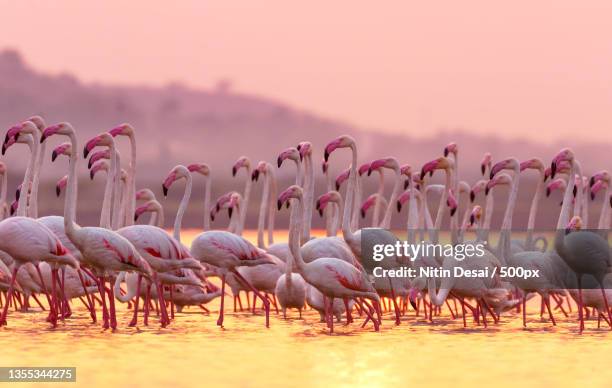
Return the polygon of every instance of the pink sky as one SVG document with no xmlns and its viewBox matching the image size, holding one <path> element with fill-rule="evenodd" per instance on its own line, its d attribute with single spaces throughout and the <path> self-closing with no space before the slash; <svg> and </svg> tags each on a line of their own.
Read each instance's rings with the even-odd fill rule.
<svg viewBox="0 0 612 388">
<path fill-rule="evenodd" d="M 11 47 L 20 50 L 31 65 L 48 72 L 71 72 L 86 81 L 163 85 L 175 79 L 192 86 L 212 87 L 219 78 L 233 79 L 236 90 L 273 97 L 304 109 L 348 121 L 361 126 L 427 136 L 442 128 L 462 128 L 480 132 L 545 141 L 563 139 L 612 140 L 612 2 L 604 0 L 511 1 L 472 0 L 435 2 L 397 1 L 374 2 L 314 0 L 300 2 L 281 0 L 240 1 L 222 0 L 178 1 L 172 2 L 145 0 L 86 2 L 77 0 L 23 1 L 3 2 L 0 29 L 0 48 Z"/>
</svg>

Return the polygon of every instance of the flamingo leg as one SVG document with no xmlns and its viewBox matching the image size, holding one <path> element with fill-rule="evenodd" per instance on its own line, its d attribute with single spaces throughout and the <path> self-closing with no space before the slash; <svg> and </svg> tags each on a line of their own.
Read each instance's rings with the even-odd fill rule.
<svg viewBox="0 0 612 388">
<path fill-rule="evenodd" d="M 170 299 L 171 319 L 174 319 L 175 317 L 174 312 L 174 308 L 173 291 L 174 285 L 170 285 Z"/>
<path fill-rule="evenodd" d="M 398 307 L 395 293 L 391 279 L 390 277 L 389 279 L 390 291 L 395 314 L 395 324 L 399 326 L 401 322 L 400 313 L 399 307 Z"/>
<path fill-rule="evenodd" d="M 346 313 L 346 317 L 347 321 L 346 324 L 347 326 L 351 323 L 353 322 L 352 315 L 351 317 L 351 312 L 349 306 L 349 302 L 348 298 L 344 297 L 343 300 L 345 308 Z M 301 311 L 300 312 L 301 314 Z"/>
<path fill-rule="evenodd" d="M 85 294 L 87 302 L 87 307 L 90 313 L 93 323 L 96 323 L 97 319 L 96 317 L 95 308 L 93 304 L 93 298 L 90 298 L 90 296 L 86 286 L 84 280 L 81 270 L 80 269 L 76 271 L 78 275 Z"/>
<path fill-rule="evenodd" d="M 333 305 L 334 301 L 334 297 L 331 297 L 329 302 L 330 308 L 330 334 L 334 333 L 333 332 L 334 326 Z"/>
<path fill-rule="evenodd" d="M 103 313 L 102 312 L 103 318 L 103 322 L 104 320 L 103 327 L 104 329 L 108 329 L 110 327 L 109 318 L 106 302 L 105 293 L 105 280 L 103 276 L 99 277 L 98 285 L 101 301 Z"/>
<path fill-rule="evenodd" d="M 17 264 L 13 270 L 11 281 L 4 306 L 2 313 L 0 316 L 0 326 L 6 325 L 8 323 L 7 322 L 6 318 L 8 313 L 9 301 L 12 295 L 13 295 L 16 278 L 19 267 Z"/>
<path fill-rule="evenodd" d="M 224 314 L 224 306 L 225 288 L 226 278 L 224 273 L 221 277 L 222 281 L 221 292 L 221 298 L 219 316 L 217 321 L 217 325 L 222 327 L 223 326 Z"/>
<path fill-rule="evenodd" d="M 138 308 L 139 304 L 140 293 L 141 285 L 142 275 L 138 275 L 137 285 L 136 298 L 134 306 L 134 310 L 133 317 L 128 326 L 133 327 L 137 325 Z"/>
<path fill-rule="evenodd" d="M 156 279 L 154 280 L 158 294 L 159 306 L 161 318 L 160 319 L 160 323 L 162 328 L 166 327 L 170 322 L 169 316 L 167 311 L 165 299 L 163 295 L 163 284 Z"/>
<path fill-rule="evenodd" d="M 55 307 L 47 288 L 43 278 L 38 264 L 36 264 L 35 267 L 44 292 L 49 306 L 49 314 L 47 318 L 48 321 L 51 321 L 52 314 L 55 314 Z M 11 299 L 7 299 L 7 304 L 9 300 Z"/>
<path fill-rule="evenodd" d="M 461 307 L 462 309 L 462 313 L 463 327 L 465 328 L 467 327 L 466 318 L 466 314 L 465 303 L 463 297 L 461 297 L 460 300 Z"/>
<path fill-rule="evenodd" d="M 35 294 L 32 294 L 32 297 L 42 310 L 43 311 L 45 311 L 46 310 L 40 301 L 36 296 Z"/>
<path fill-rule="evenodd" d="M 144 304 L 144 311 L 143 324 L 148 327 L 148 319 L 150 308 L 151 298 L 150 296 L 151 286 L 150 282 L 147 282 L 145 299 Z"/>
<path fill-rule="evenodd" d="M 526 322 L 526 294 L 524 293 L 522 297 L 522 311 L 523 323 L 523 327 L 525 328 L 527 327 Z"/>
<path fill-rule="evenodd" d="M 551 310 L 550 302 L 550 298 L 547 294 L 546 297 L 543 298 L 545 304 L 548 311 L 549 316 L 552 322 L 553 326 L 556 326 L 556 322 Z"/>
<path fill-rule="evenodd" d="M 584 323 L 582 295 L 581 280 L 581 274 L 577 274 L 577 280 L 579 295 L 578 302 L 579 324 L 579 332 L 581 335 L 584 329 Z"/>
<path fill-rule="evenodd" d="M 608 323 L 610 327 L 610 330 L 612 330 L 612 313 L 610 310 L 607 299 L 607 296 L 604 289 L 603 285 L 600 285 L 600 287 L 602 294 L 603 299 L 605 308 L 606 313 L 607 311 L 608 319 Z"/>
<path fill-rule="evenodd" d="M 111 286 L 108 291 L 109 304 L 110 312 L 110 324 L 112 331 L 116 330 L 117 326 L 117 323 L 115 306 L 114 287 Z M 109 280 L 109 284 L 114 285 L 113 276 L 110 276 Z"/>
<path fill-rule="evenodd" d="M 270 305 L 269 301 L 260 294 L 259 291 L 252 286 L 237 270 L 234 269 L 232 270 L 236 277 L 246 284 L 256 295 L 258 297 L 262 300 L 264 305 L 266 317 L 266 327 L 269 327 L 269 315 Z"/>
</svg>

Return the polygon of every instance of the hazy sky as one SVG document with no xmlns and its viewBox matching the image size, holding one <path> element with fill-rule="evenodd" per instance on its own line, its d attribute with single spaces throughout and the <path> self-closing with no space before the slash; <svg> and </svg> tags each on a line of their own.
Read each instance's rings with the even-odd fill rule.
<svg viewBox="0 0 612 388">
<path fill-rule="evenodd" d="M 273 97 L 301 108 L 352 122 L 361 126 L 429 136 L 442 128 L 463 128 L 482 133 L 531 138 L 543 141 L 554 139 L 612 139 L 612 0 L 503 1 L 489 0 L 435 1 L 346 1 L 324 0 L 294 1 L 281 0 L 235 1 L 228 0 L 158 1 L 149 0 L 61 1 L 1 1 L 0 48 L 16 47 L 35 68 L 53 72 L 70 72 L 87 81 L 162 85 L 176 79 L 188 85 L 210 87 L 221 78 L 233 79 L 236 90 Z"/>
</svg>

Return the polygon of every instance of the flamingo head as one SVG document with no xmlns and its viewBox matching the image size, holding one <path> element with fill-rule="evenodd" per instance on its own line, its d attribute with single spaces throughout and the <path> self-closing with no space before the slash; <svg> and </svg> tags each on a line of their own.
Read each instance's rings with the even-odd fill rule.
<svg viewBox="0 0 612 388">
<path fill-rule="evenodd" d="M 565 180 L 561 178 L 557 178 L 548 183 L 546 189 L 546 196 L 549 197 L 553 191 L 558 190 L 565 190 L 566 186 L 567 185 Z"/>
<path fill-rule="evenodd" d="M 396 205 L 398 213 L 399 212 L 401 212 L 402 207 L 410 198 L 411 194 L 411 190 L 406 190 L 398 197 Z"/>
<path fill-rule="evenodd" d="M 138 190 L 135 195 L 136 196 L 136 200 L 143 200 L 148 201 L 156 199 L 155 195 L 154 194 L 151 190 L 147 188 L 143 188 L 143 189 Z"/>
<path fill-rule="evenodd" d="M 104 171 L 108 173 L 110 169 L 110 165 L 108 161 L 103 159 L 104 160 L 100 160 L 93 164 L 91 169 L 90 170 L 90 179 L 93 180 L 96 174 L 100 171 Z"/>
<path fill-rule="evenodd" d="M 323 194 L 317 199 L 316 204 L 316 208 L 320 215 L 322 216 L 325 209 L 329 202 L 338 203 L 339 203 L 341 199 L 341 198 L 340 194 L 336 191 L 330 191 L 324 194 Z"/>
<path fill-rule="evenodd" d="M 278 155 L 277 160 L 277 165 L 279 169 L 281 167 L 284 160 L 288 159 L 292 160 L 297 163 L 301 159 L 300 152 L 294 147 L 288 147 L 288 148 L 284 150 Z"/>
<path fill-rule="evenodd" d="M 71 143 L 67 142 L 61 144 L 53 149 L 51 158 L 52 162 L 54 162 L 58 156 L 62 155 L 71 156 L 72 150 L 72 148 Z"/>
<path fill-rule="evenodd" d="M 260 161 L 257 165 L 257 167 L 253 170 L 252 175 L 251 177 L 252 181 L 257 181 L 259 177 L 260 174 L 267 174 L 268 170 L 268 163 L 264 161 Z"/>
<path fill-rule="evenodd" d="M 392 169 L 398 171 L 399 171 L 399 164 L 397 160 L 395 158 L 391 157 L 386 157 L 388 158 L 377 159 L 370 163 L 370 166 L 368 170 L 368 177 L 374 171 L 378 171 L 382 168 Z"/>
<path fill-rule="evenodd" d="M 45 121 L 42 117 L 38 115 L 35 115 L 30 117 L 26 120 L 32 122 L 37 128 L 41 134 L 43 134 L 42 133 L 46 127 L 46 125 Z"/>
<path fill-rule="evenodd" d="M 14 200 L 11 204 L 10 209 L 10 214 L 12 217 L 15 213 L 18 207 L 18 200 Z"/>
<path fill-rule="evenodd" d="M 370 168 L 371 164 L 366 162 L 367 163 L 364 163 L 359 167 L 357 171 L 359 176 L 362 176 L 363 174 L 368 172 Z"/>
<path fill-rule="evenodd" d="M 2 149 L 2 155 L 5 155 L 6 151 L 14 144 L 17 143 L 20 138 L 24 136 L 15 135 L 17 136 L 15 136 L 8 138 L 3 142 Z M 31 136 L 30 138 L 30 143 L 31 141 Z"/>
<path fill-rule="evenodd" d="M 68 175 L 66 175 L 61 178 L 61 179 L 57 181 L 56 186 L 56 195 L 58 198 L 61 194 L 61 193 L 66 186 L 68 181 Z"/>
<path fill-rule="evenodd" d="M 572 231 L 581 230 L 582 228 L 582 220 L 580 216 L 574 216 L 567 225 L 565 231 L 566 235 L 572 232 Z"/>
<path fill-rule="evenodd" d="M 360 209 L 360 213 L 362 218 L 365 218 L 368 210 L 376 203 L 378 196 L 377 192 L 369 196 L 363 203 Z"/>
<path fill-rule="evenodd" d="M 84 148 L 83 153 L 85 159 L 93 149 L 98 146 L 114 147 L 114 141 L 113 137 L 108 133 L 104 132 L 99 134 L 91 139 L 87 142 Z"/>
<path fill-rule="evenodd" d="M 298 144 L 296 148 L 298 151 L 300 155 L 300 160 L 303 160 L 304 157 L 312 155 L 312 145 L 311 143 L 307 141 L 303 141 Z"/>
<path fill-rule="evenodd" d="M 236 211 L 239 211 L 241 203 L 242 198 L 240 194 L 236 192 L 232 192 L 229 198 L 229 201 L 227 206 L 228 208 L 228 215 L 231 219 L 233 212 L 233 210 L 236 209 Z"/>
<path fill-rule="evenodd" d="M 476 223 L 480 221 L 482 216 L 482 207 L 478 205 L 474 206 L 470 214 L 469 225 L 472 226 Z"/>
<path fill-rule="evenodd" d="M 302 200 L 303 192 L 300 187 L 296 185 L 292 185 L 283 191 L 278 197 L 277 206 L 279 210 L 281 209 L 283 204 L 287 203 L 288 204 L 290 199 L 296 199 L 300 201 Z"/>
<path fill-rule="evenodd" d="M 63 122 L 56 124 L 52 125 L 45 128 L 40 139 L 41 144 L 49 137 L 55 135 L 60 135 L 69 136 L 74 134 L 74 129 L 68 122 Z"/>
<path fill-rule="evenodd" d="M 109 133 L 112 137 L 121 136 L 125 136 L 132 137 L 134 134 L 134 129 L 131 125 L 127 123 L 123 123 L 115 127 L 108 131 L 108 135 Z"/>
<path fill-rule="evenodd" d="M 455 158 L 458 152 L 458 147 L 456 143 L 455 142 L 451 142 L 444 148 L 443 152 L 445 157 L 452 153 L 455 156 Z"/>
<path fill-rule="evenodd" d="M 533 158 L 528 160 L 527 160 L 520 163 L 520 170 L 521 172 L 527 169 L 534 169 L 539 171 L 542 172 L 545 170 L 544 164 L 541 159 L 537 158 Z"/>
<path fill-rule="evenodd" d="M 490 168 L 492 164 L 492 157 L 491 153 L 487 152 L 485 153 L 480 165 L 481 169 L 481 174 L 484 176 L 486 172 L 487 168 Z"/>
<path fill-rule="evenodd" d="M 470 202 L 472 202 L 473 203 L 478 193 L 486 189 L 486 188 L 488 181 L 484 180 L 479 180 L 479 181 L 475 183 L 472 187 L 470 191 Z"/>
<path fill-rule="evenodd" d="M 424 164 L 422 168 L 420 173 L 421 179 L 424 179 L 427 173 L 432 177 L 434 170 L 443 170 L 447 171 L 451 169 L 453 165 L 449 159 L 445 157 L 440 157 L 435 159 Z"/>
<path fill-rule="evenodd" d="M 343 172 L 338 175 L 335 181 L 335 185 L 336 191 L 340 190 L 340 188 L 345 181 L 348 180 L 348 179 L 350 175 L 350 168 L 343 171 Z"/>
<path fill-rule="evenodd" d="M 458 202 L 453 190 L 449 189 L 448 191 L 447 204 L 450 210 L 450 215 L 452 218 L 455 214 L 457 210 L 458 206 Z"/>
<path fill-rule="evenodd" d="M 246 168 L 249 173 L 251 168 L 251 163 L 248 157 L 244 156 L 241 156 L 234 164 L 232 168 L 232 176 L 234 176 L 235 177 L 238 172 L 242 168 Z"/>
<path fill-rule="evenodd" d="M 602 189 L 606 189 L 609 185 L 609 183 L 603 180 L 597 180 L 590 188 L 591 196 L 591 200 L 594 200 L 598 192 L 602 190 Z"/>
<path fill-rule="evenodd" d="M 591 177 L 589 181 L 589 185 L 592 186 L 598 181 L 604 181 L 609 184 L 611 181 L 611 177 L 609 172 L 605 170 L 596 173 L 592 176 Z"/>
<path fill-rule="evenodd" d="M 485 195 L 488 195 L 491 189 L 496 186 L 505 185 L 510 185 L 512 182 L 512 178 L 506 173 L 501 173 L 496 175 L 490 180 L 489 180 L 485 188 Z"/>
<path fill-rule="evenodd" d="M 17 142 L 28 142 L 26 141 L 19 141 L 20 134 L 28 134 L 32 135 L 39 132 L 38 128 L 30 121 L 25 121 L 21 123 L 13 126 L 7 131 L 3 144 L 2 151 L 3 155 L 9 147 L 13 144 Z"/>
<path fill-rule="evenodd" d="M 161 210 L 161 204 L 156 200 L 151 200 L 138 207 L 135 211 L 134 217 L 134 221 L 137 221 L 139 217 L 143 214 L 147 212 L 160 212 Z"/>
<path fill-rule="evenodd" d="M 412 174 L 412 183 L 413 181 L 416 185 L 415 188 L 419 191 L 424 182 L 421 176 L 421 174 L 420 172 L 416 172 Z M 405 189 L 411 184 L 406 182 L 405 182 L 404 185 L 404 189 Z"/>
<path fill-rule="evenodd" d="M 328 161 L 329 157 L 334 150 L 341 148 L 345 148 L 349 147 L 355 150 L 355 140 L 351 136 L 347 135 L 341 135 L 327 144 L 324 150 L 324 157 L 325 161 Z"/>
<path fill-rule="evenodd" d="M 110 159 L 111 155 L 110 153 L 110 149 L 107 148 L 107 149 L 96 151 L 92 153 L 89 159 L 88 164 L 88 168 L 91 168 L 92 165 L 99 160 L 104 159 Z"/>
<path fill-rule="evenodd" d="M 190 172 L 194 172 L 200 174 L 204 176 L 209 177 L 211 172 L 209 165 L 205 163 L 194 163 L 189 165 L 188 164 L 187 168 Z"/>
<path fill-rule="evenodd" d="M 327 174 L 328 173 L 329 163 L 327 161 L 323 160 L 321 165 L 323 174 Z"/>
<path fill-rule="evenodd" d="M 489 175 L 489 179 L 493 179 L 496 174 L 503 170 L 512 170 L 516 172 L 520 172 L 520 164 L 516 158 L 508 158 L 497 163 L 492 167 Z"/>
<path fill-rule="evenodd" d="M 216 213 L 217 213 L 222 209 L 220 208 L 225 208 L 229 206 L 229 203 L 233 194 L 237 192 L 234 191 L 230 191 L 226 193 L 217 198 L 217 200 L 214 206 L 215 212 Z"/>
<path fill-rule="evenodd" d="M 176 165 L 170 172 L 165 179 L 162 184 L 162 189 L 165 198 L 167 196 L 168 190 L 173 183 L 178 180 L 182 178 L 189 179 L 190 177 L 190 171 L 185 167 L 181 165 Z"/>
<path fill-rule="evenodd" d="M 558 171 L 558 168 L 560 163 L 565 161 L 570 163 L 573 162 L 574 158 L 574 154 L 572 150 L 568 148 L 563 148 L 553 159 L 551 165 L 551 176 L 553 179 Z"/>
</svg>

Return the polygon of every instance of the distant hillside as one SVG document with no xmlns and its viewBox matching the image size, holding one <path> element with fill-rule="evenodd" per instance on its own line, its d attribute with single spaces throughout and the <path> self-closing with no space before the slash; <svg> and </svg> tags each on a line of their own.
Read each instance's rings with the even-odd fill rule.
<svg viewBox="0 0 612 388">
<path fill-rule="evenodd" d="M 461 146 L 461 177 L 473 182 L 478 176 L 478 162 L 485 151 L 491 152 L 496 159 L 513 155 L 522 158 L 540 156 L 546 161 L 563 146 L 571 145 L 580 157 L 587 173 L 603 167 L 610 167 L 609 144 L 554 143 L 546 144 L 533 144 L 526 141 L 502 141 L 494 136 L 486 137 L 472 135 L 462 131 L 440 133 L 432 139 L 417 139 L 409 137 L 419 129 L 408 129 L 405 136 L 383 134 L 356 127 L 348 123 L 321 117 L 264 97 L 234 93 L 223 84 L 212 90 L 197 90 L 177 84 L 161 88 L 112 86 L 83 83 L 70 74 L 53 76 L 38 72 L 28 66 L 16 51 L 0 51 L 0 126 L 1 130 L 33 114 L 41 114 L 48 122 L 69 121 L 78 129 L 80 142 L 121 122 L 130 122 L 137 129 L 138 149 L 138 186 L 152 185 L 156 190 L 164 176 L 175 164 L 201 161 L 209 163 L 213 169 L 217 194 L 231 187 L 242 187 L 243 177 L 232 180 L 230 174 L 231 164 L 241 155 L 247 155 L 255 162 L 262 159 L 273 161 L 281 150 L 302 140 L 311 140 L 315 146 L 316 160 L 321 158 L 323 145 L 338 134 L 347 133 L 357 138 L 361 162 L 392 154 L 402 162 L 417 166 L 441 154 L 444 145 L 453 140 Z M 6 158 L 13 173 L 24 169 L 24 153 L 10 150 Z M 56 179 L 66 171 L 65 162 L 55 166 L 46 165 L 43 177 L 47 180 Z M 334 156 L 334 172 L 347 165 L 348 156 Z M 285 179 L 280 186 L 290 183 L 291 168 L 284 166 L 279 172 Z M 195 213 L 195 206 L 186 222 L 199 224 L 201 217 Z M 57 211 L 59 203 L 42 204 L 42 210 Z M 180 191 L 178 187 L 172 193 L 171 210 Z M 102 179 L 97 179 L 93 187 L 97 190 L 102 186 Z M 123 143 L 121 148 L 127 159 L 127 149 Z M 193 196 L 201 195 L 197 186 Z"/>
</svg>

